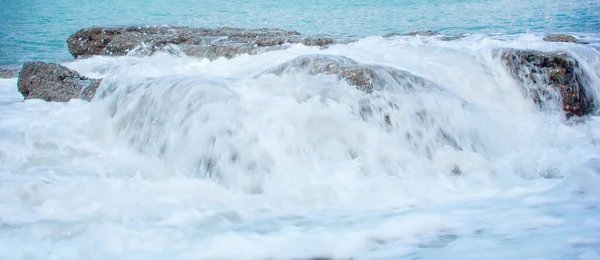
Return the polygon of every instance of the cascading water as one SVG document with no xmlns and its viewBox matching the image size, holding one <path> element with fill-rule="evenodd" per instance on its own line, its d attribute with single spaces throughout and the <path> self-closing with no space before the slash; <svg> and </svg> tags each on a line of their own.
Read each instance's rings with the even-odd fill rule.
<svg viewBox="0 0 600 260">
<path fill-rule="evenodd" d="M 498 48 L 531 48 L 543 51 L 563 50 L 574 56 L 588 77 L 584 85 L 598 105 L 600 54 L 594 47 L 547 43 L 529 34 L 518 38 L 473 36 L 449 42 L 417 37 L 371 38 L 323 49 L 296 45 L 284 50 L 210 61 L 158 53 L 150 57 L 97 57 L 64 64 L 87 76 L 103 78 L 102 86 L 93 102 L 74 101 L 63 104 L 29 100 L 21 103 L 13 80 L 2 80 L 0 144 L 0 255 L 7 258 L 98 259 L 112 258 L 241 259 L 281 259 L 319 257 L 370 259 L 421 259 L 444 258 L 478 259 L 491 254 L 501 259 L 592 259 L 600 255 L 600 223 L 598 219 L 599 152 L 596 115 L 566 119 L 557 100 L 551 98 L 541 110 L 523 87 L 493 53 Z M 357 82 L 372 76 L 372 91 L 365 91 Z M 313 59 L 293 60 L 299 57 L 318 57 Z"/>
</svg>

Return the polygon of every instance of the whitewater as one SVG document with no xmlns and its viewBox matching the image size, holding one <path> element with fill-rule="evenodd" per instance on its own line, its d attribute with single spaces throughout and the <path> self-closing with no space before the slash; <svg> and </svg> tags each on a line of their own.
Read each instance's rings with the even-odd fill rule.
<svg viewBox="0 0 600 260">
<path fill-rule="evenodd" d="M 61 63 L 87 76 L 104 79 L 93 102 L 75 99 L 67 103 L 25 100 L 16 89 L 17 79 L 0 79 L 0 259 L 306 259 L 319 257 L 347 259 L 600 259 L 600 119 L 595 115 L 566 119 L 557 103 L 540 110 L 492 53 L 498 47 L 568 52 L 592 78 L 588 88 L 598 104 L 600 85 L 600 55 L 598 42 L 585 45 L 545 42 L 536 34 L 494 35 L 474 34 L 455 41 L 441 41 L 434 37 L 367 37 L 346 45 L 336 45 L 323 49 L 296 44 L 285 50 L 212 60 L 158 53 L 150 57 L 95 57 Z M 341 55 L 364 63 L 393 66 L 436 83 L 442 89 L 409 91 L 393 86 L 368 94 L 331 75 L 307 75 L 302 73 L 264 74 L 267 69 L 306 54 Z"/>
</svg>

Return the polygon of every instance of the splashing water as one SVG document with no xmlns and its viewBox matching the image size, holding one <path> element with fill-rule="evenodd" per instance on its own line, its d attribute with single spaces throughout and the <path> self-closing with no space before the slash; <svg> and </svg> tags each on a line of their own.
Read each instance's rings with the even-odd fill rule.
<svg viewBox="0 0 600 260">
<path fill-rule="evenodd" d="M 92 102 L 49 103 L 36 100 L 21 101 L 14 79 L 0 81 L 0 254 L 1 258 L 88 259 L 282 259 L 318 257 L 369 259 L 480 259 L 492 255 L 500 259 L 593 259 L 600 256 L 599 185 L 599 121 L 596 116 L 566 120 L 556 106 L 541 110 L 493 55 L 494 48 L 510 47 L 568 51 L 589 75 L 588 91 L 598 97 L 600 53 L 591 47 L 542 42 L 536 35 L 493 37 L 474 35 L 458 41 L 447 42 L 417 37 L 371 37 L 346 45 L 336 45 L 324 50 L 295 45 L 289 49 L 211 61 L 158 53 L 151 57 L 97 57 L 64 64 L 87 76 L 103 78 L 100 92 Z M 412 74 L 409 89 L 402 77 L 389 79 L 369 93 L 331 74 L 278 68 L 287 61 L 308 55 L 329 55 L 370 65 L 396 69 Z"/>
</svg>

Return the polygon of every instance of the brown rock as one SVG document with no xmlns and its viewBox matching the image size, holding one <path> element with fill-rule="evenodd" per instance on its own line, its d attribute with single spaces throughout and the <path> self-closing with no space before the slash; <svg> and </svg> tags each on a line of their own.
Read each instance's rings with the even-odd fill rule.
<svg viewBox="0 0 600 260">
<path fill-rule="evenodd" d="M 564 34 L 554 34 L 552 35 L 548 35 L 543 38 L 544 41 L 551 42 L 568 42 L 575 43 L 577 42 L 576 38 L 570 35 Z"/>
<path fill-rule="evenodd" d="M 275 49 L 283 49 L 285 43 L 301 43 L 308 46 L 315 46 L 326 47 L 333 44 L 350 42 L 354 39 L 336 38 L 324 35 L 312 36 L 302 36 L 297 32 L 270 28 L 254 29 L 231 28 L 225 27 L 212 29 L 181 27 L 124 27 L 120 28 L 93 28 L 83 29 L 70 36 L 67 42 L 71 53 L 75 58 L 96 55 L 122 56 L 127 55 L 150 55 L 156 51 L 178 45 L 186 55 L 212 59 L 222 57 L 231 58 L 241 54 L 254 54 Z M 279 48 L 265 48 L 275 46 Z"/>
<path fill-rule="evenodd" d="M 18 89 L 25 99 L 42 99 L 48 101 L 66 102 L 74 98 L 87 100 L 91 100 L 95 94 L 96 90 L 100 86 L 101 79 L 93 79 L 82 76 L 77 72 L 59 64 L 39 62 L 26 62 L 19 74 L 18 85 Z"/>
<path fill-rule="evenodd" d="M 588 81 L 588 78 L 579 66 L 578 62 L 573 58 L 562 52 L 545 52 L 526 50 L 504 49 L 499 51 L 500 59 L 509 71 L 524 87 L 528 94 L 533 98 L 534 102 L 542 108 L 546 107 L 546 104 L 559 102 L 565 112 L 567 117 L 576 116 L 581 116 L 592 113 L 595 108 L 595 104 L 591 96 L 586 92 L 585 85 Z"/>
</svg>

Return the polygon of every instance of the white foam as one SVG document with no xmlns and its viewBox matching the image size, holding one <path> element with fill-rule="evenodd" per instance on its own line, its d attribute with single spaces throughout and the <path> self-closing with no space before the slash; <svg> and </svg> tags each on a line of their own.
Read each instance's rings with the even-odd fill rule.
<svg viewBox="0 0 600 260">
<path fill-rule="evenodd" d="M 14 79 L 0 81 L 0 226 L 0 256 L 10 258 L 35 257 L 49 251 L 49 258 L 155 258 L 250 259 L 324 256 L 339 257 L 392 258 L 411 254 L 425 256 L 435 252 L 464 253 L 463 240 L 498 253 L 513 249 L 527 256 L 549 257 L 553 251 L 540 251 L 540 244 L 512 249 L 503 236 L 525 240 L 534 235 L 530 230 L 549 232 L 578 232 L 585 237 L 598 233 L 593 218 L 577 217 L 586 210 L 598 215 L 597 209 L 585 209 L 583 196 L 596 196 L 593 190 L 598 184 L 598 121 L 594 116 L 580 124 L 565 124 L 560 114 L 539 111 L 490 53 L 491 49 L 504 46 L 547 50 L 570 49 L 590 71 L 598 67 L 596 53 L 566 44 L 545 43 L 538 37 L 525 35 L 514 38 L 471 36 L 463 40 L 447 42 L 426 38 L 371 38 L 323 50 L 298 45 L 286 50 L 212 61 L 161 54 L 150 57 L 97 57 L 64 64 L 87 76 L 104 78 L 101 87 L 107 97 L 88 102 L 49 103 L 36 100 L 21 101 Z M 284 75 L 255 77 L 258 73 L 300 55 L 315 53 L 344 55 L 364 63 L 377 63 L 400 68 L 439 84 L 445 91 L 433 92 L 366 94 L 331 76 Z M 559 215 L 551 213 L 570 207 L 583 212 Z M 368 101 L 374 113 L 361 116 L 361 106 Z M 576 255 L 562 240 L 565 254 Z M 597 90 L 597 78 L 592 77 L 592 89 Z M 384 115 L 388 115 L 392 125 L 385 124 Z M 447 138 L 438 136 L 441 129 Z"/>
</svg>

